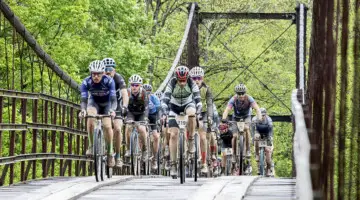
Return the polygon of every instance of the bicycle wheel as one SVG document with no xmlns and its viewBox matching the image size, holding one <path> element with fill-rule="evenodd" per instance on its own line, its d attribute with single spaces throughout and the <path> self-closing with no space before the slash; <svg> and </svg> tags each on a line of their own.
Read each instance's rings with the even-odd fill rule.
<svg viewBox="0 0 360 200">
<path fill-rule="evenodd" d="M 104 181 L 105 180 L 106 172 L 107 160 L 107 156 L 105 156 L 105 143 L 102 130 L 99 131 L 100 135 L 99 136 L 100 140 L 100 144 L 101 150 L 100 150 L 101 166 L 101 181 Z"/>
<path fill-rule="evenodd" d="M 199 142 L 198 134 L 195 134 L 194 137 L 195 150 L 194 157 L 194 181 L 197 182 L 198 170 L 198 161 L 197 163 L 199 155 L 198 146 L 198 140 Z"/>
<path fill-rule="evenodd" d="M 145 170 L 145 175 L 150 175 L 150 161 L 149 157 L 150 158 L 152 154 L 152 148 L 150 138 L 149 133 L 148 133 L 146 145 L 147 147 L 147 154 L 148 154 L 147 158 L 148 158 L 145 162 L 145 166 L 146 172 Z"/>
<path fill-rule="evenodd" d="M 244 169 L 244 161 L 243 156 L 244 158 L 243 154 L 244 148 L 244 140 L 243 135 L 239 135 L 239 143 L 238 147 L 239 155 L 239 175 L 243 175 Z"/>
<path fill-rule="evenodd" d="M 157 175 L 161 175 L 160 174 L 161 168 L 160 170 L 161 166 L 160 168 L 161 164 L 160 160 L 162 153 L 162 147 L 161 142 L 159 142 L 158 151 L 156 156 L 157 158 L 157 167 L 158 165 L 157 171 Z"/>
<path fill-rule="evenodd" d="M 184 154 L 184 135 L 181 131 L 179 139 L 179 162 L 180 178 L 180 182 L 182 185 L 185 181 L 185 171 Z"/>
<path fill-rule="evenodd" d="M 99 182 L 101 178 L 100 176 L 101 172 L 101 161 L 102 163 L 100 151 L 101 148 L 100 143 L 99 130 L 97 127 L 94 131 L 93 140 L 93 152 L 94 164 L 95 178 L 97 182 Z"/>
<path fill-rule="evenodd" d="M 227 155 L 226 158 L 226 169 L 225 173 L 226 171 L 226 176 L 229 176 L 231 174 L 231 170 L 232 160 L 231 161 L 232 157 L 231 155 Z"/>
<path fill-rule="evenodd" d="M 260 159 L 259 157 L 260 161 L 260 175 L 263 176 L 265 175 L 265 171 L 264 168 L 265 170 L 264 162 L 264 158 L 265 160 L 264 155 L 264 149 L 262 146 L 260 149 Z"/>
<path fill-rule="evenodd" d="M 137 174 L 138 170 L 138 166 L 137 149 L 137 140 L 136 133 L 132 132 L 130 138 L 131 136 L 130 142 L 131 160 L 131 174 L 135 176 L 135 175 L 139 175 Z"/>
</svg>

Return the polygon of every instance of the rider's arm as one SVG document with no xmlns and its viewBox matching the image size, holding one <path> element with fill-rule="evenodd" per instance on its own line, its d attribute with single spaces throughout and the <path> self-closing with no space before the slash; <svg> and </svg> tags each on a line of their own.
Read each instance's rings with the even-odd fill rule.
<svg viewBox="0 0 360 200">
<path fill-rule="evenodd" d="M 161 113 L 161 107 L 159 98 L 155 95 L 152 95 L 153 102 L 156 108 L 156 111 L 157 119 L 160 119 Z"/>
<path fill-rule="evenodd" d="M 151 100 L 147 97 L 149 96 L 147 95 L 145 90 L 143 90 L 143 95 L 145 96 L 144 100 L 145 112 L 144 112 L 146 117 L 148 117 L 149 113 L 149 102 Z"/>
<path fill-rule="evenodd" d="M 268 116 L 266 116 L 268 121 L 269 129 L 269 134 L 272 138 L 273 136 L 273 124 L 272 119 Z"/>
<path fill-rule="evenodd" d="M 229 101 L 226 108 L 223 113 L 222 118 L 223 119 L 227 119 L 229 113 L 233 107 L 234 105 L 234 98 L 232 97 Z"/>
<path fill-rule="evenodd" d="M 82 83 L 80 88 L 81 92 L 81 110 L 86 110 L 87 106 L 88 98 L 88 89 L 86 85 L 87 85 L 86 78 Z"/>
<path fill-rule="evenodd" d="M 129 99 L 128 93 L 127 90 L 125 81 L 123 77 L 119 74 L 117 75 L 119 76 L 115 76 L 117 80 L 116 81 L 116 82 L 118 85 L 117 89 L 118 87 L 119 89 L 121 94 L 122 100 L 122 106 L 124 107 L 128 107 Z"/>
<path fill-rule="evenodd" d="M 214 113 L 213 108 L 213 96 L 211 91 L 209 87 L 207 89 L 206 95 L 206 99 L 207 109 L 208 117 L 210 117 L 210 119 L 213 119 L 214 114 L 213 111 Z"/>
<path fill-rule="evenodd" d="M 167 114 L 169 109 L 168 107 L 169 101 L 170 103 L 171 96 L 175 82 L 176 82 L 176 79 L 172 78 L 174 79 L 171 79 L 169 83 L 167 84 L 164 94 L 163 93 L 162 103 L 161 105 L 163 110 L 162 110 L 164 114 Z"/>
<path fill-rule="evenodd" d="M 191 84 L 191 88 L 193 96 L 193 98 L 195 102 L 197 110 L 198 111 L 200 110 L 201 112 L 202 105 L 201 101 L 201 97 L 199 88 L 196 84 L 196 83 L 192 81 L 190 82 Z"/>
<path fill-rule="evenodd" d="M 117 103 L 116 92 L 115 87 L 115 83 L 113 80 L 109 82 L 110 98 L 110 105 L 111 103 L 110 109 L 113 111 L 115 111 L 117 107 Z"/>
<path fill-rule="evenodd" d="M 257 116 L 257 117 L 261 122 L 262 118 L 262 117 L 260 109 L 258 105 L 255 100 L 251 97 L 249 97 L 249 100 L 251 104 L 251 107 L 256 110 Z"/>
</svg>

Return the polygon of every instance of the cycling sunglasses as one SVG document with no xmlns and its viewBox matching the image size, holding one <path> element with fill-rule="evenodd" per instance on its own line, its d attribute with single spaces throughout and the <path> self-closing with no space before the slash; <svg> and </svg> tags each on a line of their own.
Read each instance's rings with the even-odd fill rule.
<svg viewBox="0 0 360 200">
<path fill-rule="evenodd" d="M 241 96 L 245 95 L 245 92 L 238 92 L 237 94 Z"/>
<path fill-rule="evenodd" d="M 91 74 L 94 78 L 96 76 L 100 77 L 104 74 L 101 72 L 92 72 Z"/>
<path fill-rule="evenodd" d="M 139 84 L 131 84 L 131 87 L 139 87 L 141 85 Z"/>
<path fill-rule="evenodd" d="M 198 80 L 202 80 L 204 78 L 200 77 L 192 77 L 192 80 L 197 81 Z"/>
<path fill-rule="evenodd" d="M 105 70 L 105 72 L 111 72 L 115 69 L 112 67 L 106 67 Z"/>
</svg>

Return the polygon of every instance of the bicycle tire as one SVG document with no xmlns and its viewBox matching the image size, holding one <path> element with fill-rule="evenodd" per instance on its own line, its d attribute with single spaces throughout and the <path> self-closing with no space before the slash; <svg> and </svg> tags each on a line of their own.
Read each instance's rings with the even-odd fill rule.
<svg viewBox="0 0 360 200">
<path fill-rule="evenodd" d="M 243 159 L 244 155 L 243 157 L 244 147 L 244 139 L 243 135 L 239 135 L 239 147 L 238 145 L 239 149 L 238 147 L 239 155 L 239 176 L 244 174 L 244 157 Z"/>
<path fill-rule="evenodd" d="M 195 150 L 194 157 L 194 181 L 197 182 L 198 174 L 198 158 L 199 154 L 198 149 L 198 143 L 199 137 L 198 139 L 198 134 L 195 134 L 194 137 Z"/>
<path fill-rule="evenodd" d="M 152 154 L 152 148 L 151 144 L 150 137 L 149 133 L 148 133 L 146 145 L 147 145 L 147 154 L 148 154 L 147 158 L 148 158 L 145 162 L 146 167 L 146 171 L 145 175 L 150 175 L 150 161 L 149 157 L 150 158 Z"/>
<path fill-rule="evenodd" d="M 160 170 L 161 172 L 160 167 L 161 165 L 160 160 L 162 152 L 162 151 L 161 147 L 162 149 L 161 142 L 159 142 L 158 150 L 157 155 L 157 167 L 158 165 L 157 171 L 157 175 L 160 175 Z"/>
<path fill-rule="evenodd" d="M 130 150 L 131 156 L 130 154 L 131 164 L 131 174 L 135 176 L 139 174 L 137 174 L 138 170 L 137 160 L 137 154 L 136 149 L 137 151 L 136 145 L 137 147 L 137 141 L 136 134 L 133 132 L 132 131 L 130 138 L 131 136 L 130 141 Z"/>
<path fill-rule="evenodd" d="M 184 135 L 181 131 L 179 139 L 179 162 L 180 178 L 180 182 L 182 185 L 185 181 L 185 173 L 184 152 Z"/>
<path fill-rule="evenodd" d="M 264 163 L 264 149 L 262 146 L 260 149 L 260 175 L 263 176 L 265 175 L 264 168 L 265 168 Z"/>
<path fill-rule="evenodd" d="M 229 176 L 231 174 L 231 170 L 232 160 L 230 159 L 232 159 L 230 155 L 227 155 L 226 158 L 226 176 Z"/>
<path fill-rule="evenodd" d="M 100 179 L 101 167 L 101 156 L 100 158 L 99 153 L 100 147 L 99 149 L 98 133 L 99 129 L 95 128 L 97 129 L 94 129 L 93 142 L 93 151 L 94 165 L 94 169 L 96 182 L 99 182 L 101 178 Z"/>
<path fill-rule="evenodd" d="M 104 181 L 105 180 L 106 172 L 107 160 L 107 156 L 105 156 L 105 143 L 102 130 L 100 128 L 99 133 L 99 138 L 100 150 L 101 166 L 101 174 L 100 172 L 101 177 L 101 181 Z"/>
</svg>

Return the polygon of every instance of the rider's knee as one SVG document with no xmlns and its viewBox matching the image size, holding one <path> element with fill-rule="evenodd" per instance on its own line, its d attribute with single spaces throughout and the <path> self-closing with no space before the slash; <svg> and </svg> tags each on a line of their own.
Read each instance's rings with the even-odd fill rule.
<svg viewBox="0 0 360 200">
<path fill-rule="evenodd" d="M 87 113 L 90 115 L 96 115 L 97 113 L 97 111 L 95 107 L 89 106 L 91 107 L 87 107 Z"/>
<path fill-rule="evenodd" d="M 260 134 L 259 133 L 255 133 L 254 138 L 255 141 L 258 141 L 260 138 Z"/>
<path fill-rule="evenodd" d="M 267 153 L 271 153 L 272 151 L 271 147 L 265 147 L 265 152 Z"/>
<path fill-rule="evenodd" d="M 185 112 L 187 116 L 188 114 L 189 118 L 191 116 L 195 116 L 196 110 L 194 107 L 188 107 Z"/>
<path fill-rule="evenodd" d="M 157 132 L 153 132 L 152 136 L 154 140 L 158 140 L 160 138 L 160 134 Z"/>
<path fill-rule="evenodd" d="M 112 130 L 112 128 L 111 119 L 107 118 L 104 118 L 103 121 L 104 129 L 108 131 Z"/>
<path fill-rule="evenodd" d="M 121 120 L 117 119 L 115 119 L 114 122 L 114 131 L 118 133 L 120 133 L 121 132 L 122 122 Z"/>
</svg>

